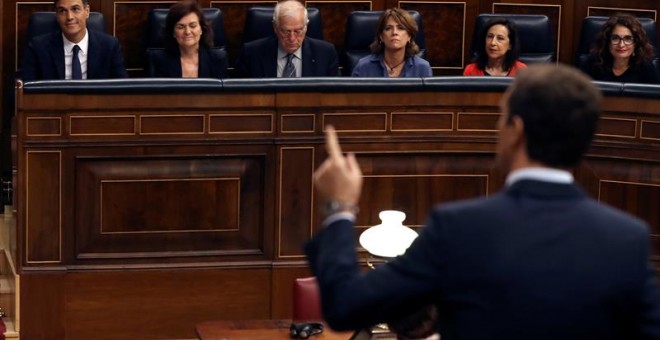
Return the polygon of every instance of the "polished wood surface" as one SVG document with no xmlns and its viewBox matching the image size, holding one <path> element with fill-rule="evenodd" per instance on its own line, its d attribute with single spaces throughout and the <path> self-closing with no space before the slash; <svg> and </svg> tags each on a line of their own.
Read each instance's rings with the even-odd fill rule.
<svg viewBox="0 0 660 340">
<path fill-rule="evenodd" d="M 25 93 L 18 87 L 16 158 L 17 174 L 17 257 L 20 276 L 21 336 L 30 339 L 96 339 L 101 332 L 111 338 L 192 338 L 196 324 L 209 320 L 291 319 L 293 279 L 309 275 L 302 247 L 321 223 L 311 177 L 314 169 L 324 160 L 323 126 L 331 121 L 337 127 L 345 150 L 356 153 L 365 177 L 355 235 L 378 222 L 378 210 L 400 209 L 407 213 L 406 225 L 421 229 L 433 204 L 495 193 L 503 184 L 503 175 L 493 164 L 497 132 L 495 128 L 502 92 L 416 92 L 412 90 L 350 93 L 339 89 L 314 92 L 272 91 L 197 93 Z M 594 143 L 582 165 L 574 171 L 577 180 L 593 197 L 644 219 L 650 227 L 654 266 L 660 267 L 660 158 L 660 99 L 605 97 L 605 112 Z M 244 118 L 256 125 L 235 124 Z"/>
<path fill-rule="evenodd" d="M 196 333 L 200 340 L 236 340 L 240 339 L 265 340 L 291 339 L 290 334 L 290 330 L 291 320 L 243 320 L 241 321 L 208 321 L 198 324 L 195 329 Z M 347 340 L 352 336 L 353 332 L 337 332 L 325 326 L 322 333 L 310 337 L 310 339 L 329 340 Z"/>
</svg>

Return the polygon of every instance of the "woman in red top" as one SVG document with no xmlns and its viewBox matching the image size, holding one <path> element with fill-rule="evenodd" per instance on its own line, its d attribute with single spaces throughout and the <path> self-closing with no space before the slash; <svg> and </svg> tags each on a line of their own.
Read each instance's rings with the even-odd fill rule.
<svg viewBox="0 0 660 340">
<path fill-rule="evenodd" d="M 523 63 L 518 61 L 519 53 L 519 41 L 516 28 L 513 22 L 504 18 L 494 18 L 488 22 L 480 36 L 482 43 L 478 44 L 475 58 L 473 63 L 469 64 L 465 69 L 463 75 L 468 76 L 515 76 L 520 69 L 528 67 Z"/>
</svg>

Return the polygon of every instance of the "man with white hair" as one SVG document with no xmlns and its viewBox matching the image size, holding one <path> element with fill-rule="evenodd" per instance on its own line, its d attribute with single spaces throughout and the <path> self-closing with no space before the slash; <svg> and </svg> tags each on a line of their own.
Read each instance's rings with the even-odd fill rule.
<svg viewBox="0 0 660 340">
<path fill-rule="evenodd" d="M 237 74 L 242 77 L 285 77 L 289 78 L 302 77 L 321 77 L 338 76 L 338 60 L 336 51 L 333 45 L 322 40 L 306 37 L 308 18 L 307 9 L 298 0 L 285 0 L 276 5 L 273 17 L 273 28 L 276 35 L 249 42 L 245 44 L 236 65 Z"/>
</svg>

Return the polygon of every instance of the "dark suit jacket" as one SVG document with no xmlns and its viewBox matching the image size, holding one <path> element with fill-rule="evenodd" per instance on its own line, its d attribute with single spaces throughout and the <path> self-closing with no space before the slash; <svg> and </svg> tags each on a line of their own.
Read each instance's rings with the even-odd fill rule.
<svg viewBox="0 0 660 340">
<path fill-rule="evenodd" d="M 305 246 L 311 268 L 319 283 L 325 320 L 335 329 L 357 329 L 383 320 L 396 320 L 406 313 L 432 302 L 438 308 L 442 340 L 467 339 L 660 339 L 660 304 L 654 274 L 649 265 L 649 240 L 647 228 L 643 222 L 594 201 L 573 185 L 523 180 L 490 197 L 443 205 L 434 209 L 426 226 L 405 254 L 372 271 L 360 274 L 354 240 L 354 229 L 351 221 L 341 220 L 326 227 Z"/>
<path fill-rule="evenodd" d="M 55 32 L 35 37 L 29 42 L 25 51 L 21 72 L 21 78 L 25 81 L 40 80 L 65 79 L 65 74 L 63 41 L 62 34 L 59 30 Z M 104 33 L 88 29 L 89 38 L 87 68 L 87 79 L 128 78 L 122 57 L 119 43 L 117 39 Z"/>
<path fill-rule="evenodd" d="M 200 46 L 198 64 L 199 62 L 198 78 L 216 78 L 220 79 L 226 76 L 228 63 L 225 50 L 216 49 L 210 50 Z M 153 77 L 178 78 L 182 78 L 182 70 L 179 53 L 173 54 L 169 53 L 163 49 L 157 49 L 151 55 L 151 62 L 153 62 Z"/>
<path fill-rule="evenodd" d="M 276 36 L 271 36 L 246 43 L 236 64 L 236 70 L 239 77 L 251 77 L 256 78 L 277 77 L 277 61 L 278 41 Z M 338 66 L 338 59 L 336 51 L 333 45 L 327 42 L 320 40 L 307 37 L 303 40 L 302 51 L 302 77 L 331 77 L 339 75 Z"/>
</svg>

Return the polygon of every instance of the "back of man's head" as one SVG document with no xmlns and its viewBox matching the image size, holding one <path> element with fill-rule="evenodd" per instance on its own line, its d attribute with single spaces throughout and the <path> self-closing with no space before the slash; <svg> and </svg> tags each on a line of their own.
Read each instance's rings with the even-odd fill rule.
<svg viewBox="0 0 660 340">
<path fill-rule="evenodd" d="M 508 100 L 509 116 L 520 116 L 524 124 L 524 130 L 527 146 L 527 153 L 530 159 L 552 167 L 569 167 L 577 165 L 590 144 L 597 125 L 602 97 L 599 89 L 583 74 L 577 69 L 563 65 L 537 64 L 519 72 L 512 86 Z"/>
</svg>

